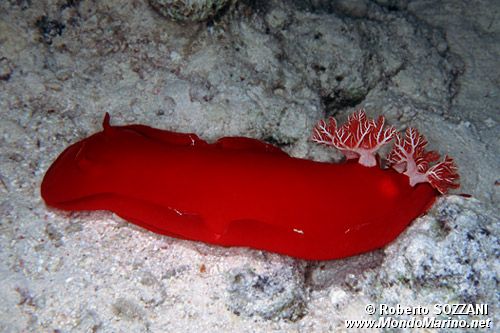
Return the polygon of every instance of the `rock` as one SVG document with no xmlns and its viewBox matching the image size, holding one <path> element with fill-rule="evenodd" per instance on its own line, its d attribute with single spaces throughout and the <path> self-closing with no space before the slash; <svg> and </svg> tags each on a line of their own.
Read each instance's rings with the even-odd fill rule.
<svg viewBox="0 0 500 333">
<path fill-rule="evenodd" d="M 442 303 L 498 304 L 498 298 L 500 266 L 498 259 L 500 255 L 499 237 L 500 233 L 500 221 L 493 211 L 488 210 L 476 199 L 467 199 L 457 196 L 449 196 L 441 199 L 429 214 L 415 222 L 407 231 L 385 250 L 386 257 L 380 269 L 369 273 L 367 279 L 362 282 L 361 291 L 372 297 L 372 301 L 379 303 L 410 305 L 424 305 Z M 491 313 L 494 322 L 498 322 L 500 313 Z"/>
<path fill-rule="evenodd" d="M 384 259 L 384 255 L 383 251 L 375 251 L 344 259 L 321 262 L 310 264 L 307 270 L 307 275 L 306 283 L 314 289 L 321 289 L 329 287 L 334 284 L 347 286 L 352 289 L 356 289 L 356 285 L 353 285 L 352 281 L 359 278 L 367 271 L 372 270 L 380 266 Z"/>
<path fill-rule="evenodd" d="M 49 45 L 52 44 L 53 38 L 62 34 L 65 28 L 64 24 L 56 20 L 51 19 L 44 15 L 36 20 L 35 24 L 39 31 L 42 37 L 43 42 Z"/>
<path fill-rule="evenodd" d="M 10 60 L 4 57 L 2 58 L 0 58 L 0 80 L 8 81 L 11 76 L 13 72 L 13 66 Z"/>
<path fill-rule="evenodd" d="M 112 304 L 112 312 L 117 316 L 127 320 L 136 320 L 144 317 L 144 311 L 133 300 L 121 297 Z"/>
<path fill-rule="evenodd" d="M 365 17 L 368 11 L 368 0 L 340 0 L 335 2 L 334 7 L 338 12 L 343 14 L 349 17 L 358 18 Z"/>
<path fill-rule="evenodd" d="M 223 7 L 231 3 L 234 0 L 197 0 L 193 1 L 189 0 L 147 0 L 153 8 L 162 15 L 175 21 L 189 21 L 193 22 L 200 21 L 204 21 L 215 16 Z"/>
<path fill-rule="evenodd" d="M 45 228 L 45 232 L 49 239 L 53 242 L 54 246 L 58 247 L 62 245 L 63 243 L 62 241 L 63 235 L 54 225 L 49 223 L 50 224 L 47 224 Z"/>
<path fill-rule="evenodd" d="M 82 315 L 77 322 L 77 326 L 80 331 L 85 332 L 98 332 L 100 329 L 102 325 L 102 321 L 100 320 L 99 315 L 95 312 L 91 310 L 87 310 L 86 312 L 82 314 Z"/>
<path fill-rule="evenodd" d="M 146 1 L 15 1 L 0 1 L 0 60 L 0 126 L 0 216 L 1 280 L 0 331 L 108 331 L 112 332 L 285 331 L 325 332 L 343 330 L 345 319 L 367 318 L 364 308 L 369 303 L 409 303 L 416 306 L 451 300 L 498 304 L 498 252 L 498 139 L 498 57 L 499 39 L 498 1 L 445 0 L 441 1 L 413 0 L 336 1 L 324 0 L 242 0 L 232 15 L 226 15 L 216 24 L 179 24 L 163 21 Z M 418 220 L 390 246 L 378 252 L 336 261 L 308 264 L 307 269 L 295 260 L 248 249 L 215 247 L 153 234 L 121 221 L 115 216 L 98 212 L 70 214 L 46 208 L 39 194 L 40 181 L 51 162 L 70 144 L 101 130 L 103 112 L 110 112 L 115 125 L 137 123 L 180 132 L 193 132 L 210 141 L 226 135 L 248 136 L 273 142 L 296 157 L 331 161 L 336 153 L 310 143 L 311 128 L 319 118 L 335 114 L 341 123 L 347 114 L 363 105 L 371 116 L 382 114 L 398 129 L 413 125 L 428 137 L 431 148 L 456 158 L 464 191 L 483 201 L 445 196 L 427 216 Z M 205 8 L 208 20 L 218 18 L 228 7 L 221 7 L 217 13 Z M 177 19 L 191 20 L 188 12 Z"/>
<path fill-rule="evenodd" d="M 234 313 L 238 315 L 251 316 L 257 315 L 265 319 L 286 319 L 294 322 L 304 316 L 306 303 L 306 294 L 304 288 L 303 274 L 293 265 L 279 265 L 268 263 L 263 270 L 258 271 L 254 268 L 248 267 L 247 266 L 233 269 L 228 273 L 228 279 L 229 283 L 228 288 L 229 297 L 227 303 L 228 308 Z"/>
</svg>

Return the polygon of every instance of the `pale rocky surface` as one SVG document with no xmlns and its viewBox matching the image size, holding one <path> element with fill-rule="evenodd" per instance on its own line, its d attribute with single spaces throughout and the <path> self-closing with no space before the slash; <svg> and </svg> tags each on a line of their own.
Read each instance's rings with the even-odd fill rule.
<svg viewBox="0 0 500 333">
<path fill-rule="evenodd" d="M 500 50 L 499 5 L 494 1 L 391 1 L 240 1 L 233 10 L 210 22 L 183 25 L 163 19 L 145 1 L 0 1 L 0 300 L 0 332 L 42 331 L 75 332 L 167 332 L 225 331 L 230 332 L 309 331 L 323 332 L 343 330 L 345 319 L 362 319 L 367 303 L 423 305 L 438 302 L 488 302 L 494 310 L 490 317 L 498 321 L 499 226 L 498 210 Z M 73 214 L 47 209 L 40 198 L 39 186 L 45 170 L 67 145 L 100 130 L 104 112 L 110 112 L 114 124 L 140 123 L 183 132 L 194 132 L 208 140 L 230 135 L 252 136 L 278 145 L 294 156 L 320 160 L 338 160 L 341 155 L 309 142 L 311 128 L 318 119 L 333 114 L 340 120 L 362 105 L 372 117 L 382 113 L 396 127 L 416 126 L 428 137 L 431 147 L 454 157 L 460 168 L 462 191 L 474 197 L 447 196 L 385 249 L 353 258 L 327 262 L 304 262 L 273 254 L 238 248 L 227 249 L 155 235 L 125 222 L 107 212 Z"/>
<path fill-rule="evenodd" d="M 448 196 L 440 201 L 431 212 L 405 231 L 404 235 L 385 249 L 385 260 L 379 268 L 370 272 L 359 287 L 361 293 L 365 293 L 376 303 L 383 303 L 393 305 L 400 303 L 410 306 L 414 304 L 423 305 L 445 303 L 468 303 L 477 304 L 486 303 L 492 306 L 491 317 L 497 324 L 500 317 L 499 309 L 498 276 L 500 265 L 498 259 L 500 255 L 500 220 L 494 212 L 487 209 L 477 200 L 453 196 Z"/>
<path fill-rule="evenodd" d="M 233 1 L 229 0 L 148 0 L 149 4 L 160 14 L 169 19 L 180 22 L 199 22 L 215 18 L 219 15 L 223 14 L 224 10 L 231 10 L 230 6 Z"/>
</svg>

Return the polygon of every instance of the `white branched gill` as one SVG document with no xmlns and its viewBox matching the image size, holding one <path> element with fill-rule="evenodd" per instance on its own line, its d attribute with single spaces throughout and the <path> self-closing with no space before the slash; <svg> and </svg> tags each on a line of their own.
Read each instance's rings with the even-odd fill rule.
<svg viewBox="0 0 500 333">
<path fill-rule="evenodd" d="M 459 185 L 453 182 L 458 179 L 457 169 L 453 160 L 446 155 L 444 160 L 431 167 L 430 164 L 440 159 L 439 153 L 432 151 L 426 151 L 425 148 L 428 142 L 415 128 L 407 128 L 404 138 L 399 132 L 396 136 L 395 142 L 392 150 L 387 157 L 389 162 L 398 172 L 402 172 L 409 177 L 409 181 L 411 186 L 424 182 L 428 182 L 441 193 L 445 193 L 450 188 L 457 188 Z"/>
<path fill-rule="evenodd" d="M 337 124 L 335 119 L 332 116 L 328 121 L 328 125 L 324 120 L 320 120 L 314 128 L 312 138 L 313 141 L 322 144 L 329 145 L 333 145 L 334 139 L 334 134 L 337 129 Z"/>
<path fill-rule="evenodd" d="M 368 119 L 363 109 L 362 109 L 349 116 L 348 121 L 338 129 L 336 121 L 332 116 L 328 121 L 328 124 L 322 120 L 317 124 L 313 131 L 312 140 L 318 143 L 329 145 L 338 149 L 349 159 L 359 158 L 359 163 L 368 167 L 377 166 L 376 155 L 377 150 L 384 145 L 390 142 L 394 136 L 396 131 L 393 127 L 384 128 L 385 122 L 385 118 L 381 116 L 376 120 Z"/>
<path fill-rule="evenodd" d="M 362 108 L 348 117 L 348 121 L 339 128 L 335 119 L 331 117 L 326 121 L 322 120 L 318 122 L 313 131 L 312 140 L 316 142 L 337 148 L 349 159 L 357 159 L 360 164 L 369 167 L 377 166 L 376 154 L 378 150 L 395 138 L 395 142 L 392 150 L 387 157 L 389 163 L 395 170 L 408 176 L 410 185 L 414 186 L 419 183 L 428 182 L 441 193 L 446 193 L 448 189 L 460 186 L 455 181 L 459 179 L 456 166 L 452 158 L 445 156 L 444 160 L 432 166 L 430 165 L 439 160 L 440 156 L 436 151 L 426 151 L 427 140 L 415 128 L 408 128 L 403 136 L 390 126 L 385 126 L 385 118 L 381 115 L 377 120 L 369 119 Z"/>
</svg>

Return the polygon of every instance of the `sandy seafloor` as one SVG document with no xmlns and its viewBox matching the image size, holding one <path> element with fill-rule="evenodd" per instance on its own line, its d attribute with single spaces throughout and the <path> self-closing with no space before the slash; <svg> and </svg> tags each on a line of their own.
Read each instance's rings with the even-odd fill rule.
<svg viewBox="0 0 500 333">
<path fill-rule="evenodd" d="M 48 1 L 9 0 L 0 2 L 0 332 L 345 332 L 344 319 L 378 319 L 365 313 L 366 304 L 429 306 L 438 303 L 489 304 L 488 316 L 464 316 L 460 319 L 491 319 L 498 330 L 499 213 L 500 2 L 494 1 L 445 0 L 309 1 L 241 1 L 211 22 L 178 24 L 159 15 L 144 1 Z M 245 248 L 222 248 L 157 235 L 127 223 L 109 212 L 69 213 L 45 207 L 38 189 L 45 171 L 65 147 L 100 130 L 104 112 L 110 112 L 114 124 L 139 123 L 182 132 L 192 132 L 209 141 L 228 135 L 250 136 L 276 144 L 293 156 L 318 160 L 340 160 L 340 154 L 309 142 L 311 128 L 317 120 L 334 114 L 341 121 L 362 105 L 370 116 L 384 115 L 398 130 L 414 125 L 428 137 L 431 148 L 453 156 L 459 166 L 462 188 L 440 199 L 428 214 L 416 220 L 394 243 L 378 251 L 351 258 L 326 262 L 307 262 Z"/>
</svg>

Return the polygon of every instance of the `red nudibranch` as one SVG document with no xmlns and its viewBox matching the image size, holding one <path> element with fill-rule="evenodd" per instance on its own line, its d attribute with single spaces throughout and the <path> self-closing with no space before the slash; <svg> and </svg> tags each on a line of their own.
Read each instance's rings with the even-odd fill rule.
<svg viewBox="0 0 500 333">
<path fill-rule="evenodd" d="M 438 195 L 458 186 L 456 168 L 452 159 L 448 157 L 432 166 L 439 158 L 438 153 L 425 151 L 427 140 L 416 130 L 409 127 L 403 137 L 394 128 L 385 126 L 383 117 L 371 121 L 362 110 L 351 115 L 345 125 L 338 127 L 334 118 L 317 123 L 311 140 L 340 149 L 348 159 L 342 164 L 319 162 L 292 157 L 277 147 L 254 139 L 239 137 L 224 137 L 210 144 L 193 134 L 176 133 L 141 125 L 111 126 L 108 113 L 104 119 L 103 130 L 68 147 L 49 168 L 41 185 L 41 194 L 47 205 L 65 210 L 109 210 L 129 221 L 157 233 L 224 246 L 244 246 L 311 260 L 325 260 L 345 257 L 380 248 L 392 241 L 416 218 L 428 210 Z M 394 139 L 396 143 L 386 159 L 392 168 L 380 169 L 376 150 Z"/>
</svg>

